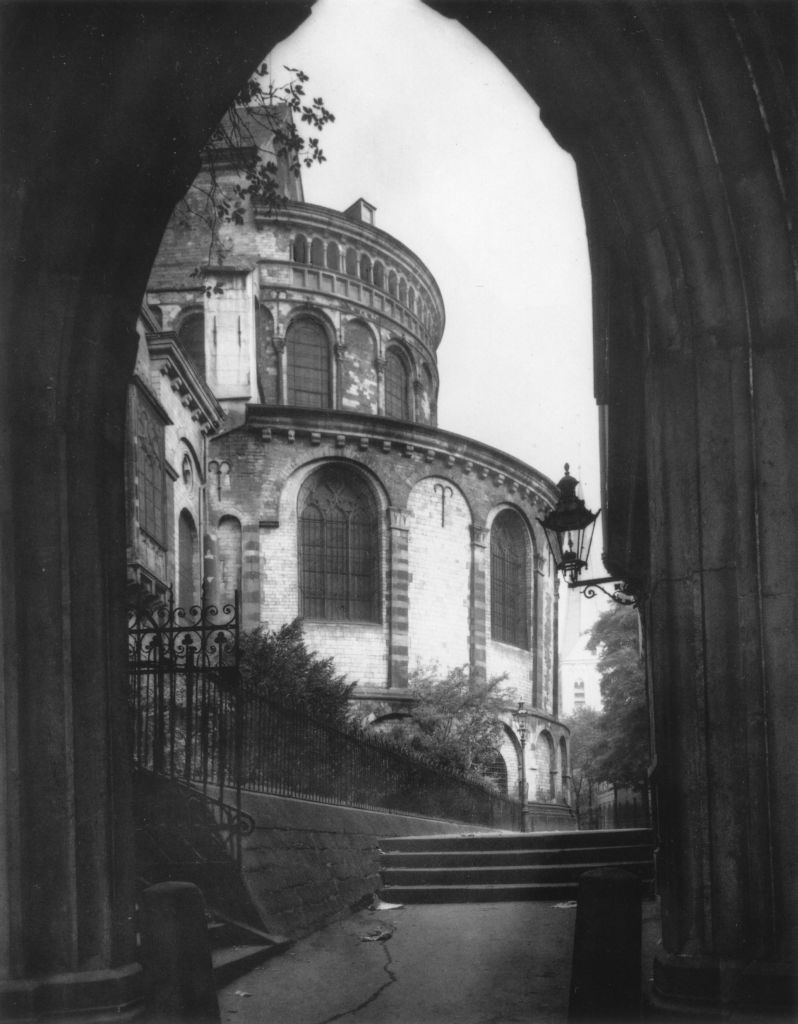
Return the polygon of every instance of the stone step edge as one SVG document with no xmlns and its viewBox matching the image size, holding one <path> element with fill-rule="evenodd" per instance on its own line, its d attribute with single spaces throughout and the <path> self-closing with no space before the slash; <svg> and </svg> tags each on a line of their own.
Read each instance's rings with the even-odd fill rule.
<svg viewBox="0 0 798 1024">
<path fill-rule="evenodd" d="M 582 873 L 586 871 L 611 868 L 625 870 L 643 867 L 653 870 L 654 866 L 653 861 L 598 862 L 581 864 L 509 865 L 494 865 L 432 866 L 434 865 L 414 866 L 393 865 L 382 867 L 383 873 L 399 871 L 407 873 L 424 873 L 442 875 L 452 872 L 455 876 L 469 872 L 482 872 L 487 875 L 505 872 L 534 871 L 542 874 L 566 871 L 570 873 Z"/>
<path fill-rule="evenodd" d="M 564 853 L 577 854 L 582 857 L 592 854 L 607 856 L 611 854 L 616 855 L 620 849 L 624 851 L 625 862 L 634 862 L 653 861 L 653 852 L 649 849 L 641 847 L 596 847 L 561 850 L 506 850 L 460 851 L 454 850 L 428 851 L 401 850 L 381 851 L 382 860 L 394 859 L 399 860 L 426 859 L 433 862 L 437 858 L 467 859 L 472 862 L 482 859 L 488 861 L 494 859 L 511 857 L 515 860 L 529 859 L 529 866 L 536 866 L 534 859 L 545 854 L 547 859 L 553 860 Z"/>
<path fill-rule="evenodd" d="M 230 984 L 231 982 L 272 957 L 287 950 L 292 944 L 288 939 L 281 942 L 266 944 L 257 944 L 223 947 L 212 951 L 211 956 L 213 968 L 214 985 L 218 989 Z"/>
</svg>

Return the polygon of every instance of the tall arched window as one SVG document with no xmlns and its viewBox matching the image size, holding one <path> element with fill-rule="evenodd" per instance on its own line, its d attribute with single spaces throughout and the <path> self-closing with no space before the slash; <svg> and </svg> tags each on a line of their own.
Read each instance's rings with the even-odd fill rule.
<svg viewBox="0 0 798 1024">
<path fill-rule="evenodd" d="M 293 245 L 293 261 L 299 263 L 306 263 L 307 261 L 308 250 L 307 241 L 304 235 L 299 234 L 294 238 Z"/>
<path fill-rule="evenodd" d="M 325 331 L 317 322 L 309 318 L 302 318 L 292 322 L 286 333 L 287 368 L 288 372 L 288 404 L 316 408 L 329 408 L 331 395 L 331 381 L 330 348 Z"/>
<path fill-rule="evenodd" d="M 184 509 L 180 514 L 178 528 L 178 605 L 187 613 L 192 606 L 198 603 L 199 597 L 198 544 L 197 531 L 192 517 L 188 511 Z"/>
<path fill-rule="evenodd" d="M 177 336 L 177 340 L 180 347 L 192 363 L 200 375 L 204 377 L 206 368 L 205 355 L 205 337 L 204 314 L 200 310 L 186 316 L 180 325 Z"/>
<path fill-rule="evenodd" d="M 310 260 L 311 264 L 320 267 L 324 266 L 324 242 L 319 238 L 313 238 L 310 250 Z"/>
<path fill-rule="evenodd" d="M 491 563 L 491 631 L 492 639 L 523 648 L 529 648 L 528 629 L 528 604 L 527 600 L 528 574 L 527 536 L 523 522 L 516 513 L 508 509 L 499 513 L 492 525 L 490 551 Z"/>
<path fill-rule="evenodd" d="M 373 282 L 376 287 L 382 289 L 384 288 L 384 271 L 383 264 L 376 260 L 373 266 Z"/>
<path fill-rule="evenodd" d="M 366 254 L 362 254 L 360 260 L 360 265 L 359 270 L 361 279 L 367 282 L 371 283 L 371 274 L 372 268 L 370 259 Z"/>
<path fill-rule="evenodd" d="M 536 746 L 537 788 L 536 796 L 538 800 L 549 801 L 554 795 L 554 772 L 556 768 L 554 758 L 554 746 L 553 741 L 549 733 L 545 731 L 539 735 Z"/>
<path fill-rule="evenodd" d="M 409 386 L 409 373 L 407 364 L 397 348 L 393 347 L 387 351 L 385 369 L 385 414 L 390 417 L 406 420 L 410 419 Z"/>
<path fill-rule="evenodd" d="M 357 276 L 358 270 L 358 256 L 356 250 L 352 248 L 348 248 L 346 251 L 345 262 L 346 273 L 350 276 L 354 277 Z"/>
<path fill-rule="evenodd" d="M 327 266 L 329 269 L 338 272 L 340 264 L 339 250 L 338 246 L 335 242 L 330 241 L 327 246 Z"/>
<path fill-rule="evenodd" d="M 377 622 L 380 618 L 379 583 L 379 542 L 377 508 L 369 487 L 359 475 L 340 465 L 330 465 L 320 469 L 311 475 L 302 487 L 299 498 L 299 555 L 300 615 L 315 619 Z"/>
</svg>

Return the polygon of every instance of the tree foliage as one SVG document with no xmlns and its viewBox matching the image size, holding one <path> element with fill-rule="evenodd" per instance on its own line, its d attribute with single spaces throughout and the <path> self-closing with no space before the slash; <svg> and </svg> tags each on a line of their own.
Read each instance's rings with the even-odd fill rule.
<svg viewBox="0 0 798 1024">
<path fill-rule="evenodd" d="M 224 248 L 219 237 L 220 226 L 226 223 L 243 224 L 247 206 L 255 202 L 266 214 L 273 214 L 288 203 L 285 177 L 299 178 L 302 168 L 325 162 L 326 158 L 318 134 L 336 119 L 321 97 L 308 96 L 309 77 L 302 69 L 285 67 L 288 78 L 283 84 L 275 84 L 264 62 L 242 88 L 211 136 L 202 154 L 204 173 L 192 185 L 176 211 L 182 223 L 201 222 L 209 229 L 209 263 L 215 250 L 218 263 L 224 259 Z M 198 267 L 195 276 L 202 274 Z"/>
<path fill-rule="evenodd" d="M 303 711 L 320 720 L 339 727 L 349 727 L 353 724 L 349 699 L 354 683 L 347 683 L 344 675 L 337 674 L 332 657 L 322 658 L 307 648 L 301 619 L 296 619 L 275 631 L 258 628 L 240 636 L 240 669 L 245 690 L 261 693 L 285 706 Z"/>
<path fill-rule="evenodd" d="M 441 766 L 482 774 L 481 767 L 491 760 L 501 743 L 503 730 L 499 717 L 514 695 L 500 688 L 505 676 L 495 677 L 483 682 L 472 679 L 467 667 L 456 668 L 441 677 L 436 666 L 428 666 L 417 670 L 411 675 L 408 693 L 411 700 L 407 717 L 394 723 L 389 734 L 397 741 L 413 749 L 421 751 Z"/>
<path fill-rule="evenodd" d="M 602 711 L 584 708 L 577 711 L 565 722 L 571 728 L 571 761 L 572 783 L 579 813 L 584 814 L 592 805 L 593 788 L 599 783 L 609 783 L 619 788 L 630 787 L 646 792 L 650 752 L 648 711 L 644 667 L 639 648 L 639 624 L 636 611 L 630 606 L 614 605 L 597 618 L 586 646 L 588 650 L 598 654 L 597 662 L 602 700 Z"/>
<path fill-rule="evenodd" d="M 628 786 L 639 787 L 646 784 L 650 753 L 649 722 L 644 666 L 640 652 L 639 621 L 635 610 L 629 606 L 614 605 L 597 619 L 586 646 L 592 652 L 598 652 L 597 666 L 599 671 L 603 710 L 601 720 L 601 748 L 596 763 L 597 778 L 620 787 Z"/>
</svg>

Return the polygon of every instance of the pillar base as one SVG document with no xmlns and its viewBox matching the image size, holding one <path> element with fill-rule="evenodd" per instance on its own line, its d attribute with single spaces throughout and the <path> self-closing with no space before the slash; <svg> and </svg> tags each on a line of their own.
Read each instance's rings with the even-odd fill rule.
<svg viewBox="0 0 798 1024">
<path fill-rule="evenodd" d="M 731 1012 L 743 1019 L 793 1022 L 796 1018 L 796 980 L 794 968 L 787 963 L 755 961 L 723 960 L 718 958 L 670 954 L 660 951 L 655 955 L 652 994 L 653 1007 L 676 1015 L 695 1015 L 725 1017 Z"/>
<path fill-rule="evenodd" d="M 103 1024 L 107 1021 L 123 1022 L 137 1018 L 143 1011 L 143 976 L 141 964 L 133 963 L 117 969 L 56 974 L 38 978 L 4 981 L 0 981 L 0 1020 L 6 1022 L 40 1020 L 55 1022 L 68 1019 L 71 1024 Z"/>
</svg>

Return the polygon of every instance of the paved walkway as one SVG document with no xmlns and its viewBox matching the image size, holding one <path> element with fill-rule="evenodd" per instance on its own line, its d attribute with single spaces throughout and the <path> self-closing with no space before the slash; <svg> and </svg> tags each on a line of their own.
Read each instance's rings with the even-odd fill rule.
<svg viewBox="0 0 798 1024">
<path fill-rule="evenodd" d="M 295 944 L 289 951 L 263 965 L 219 992 L 222 1024 L 482 1024 L 566 1024 L 575 909 L 551 903 L 518 903 L 415 905 L 392 911 L 361 911 Z M 656 907 L 651 901 L 644 903 L 644 961 L 652 955 L 656 929 Z M 363 941 L 381 934 L 382 940 Z"/>
</svg>

